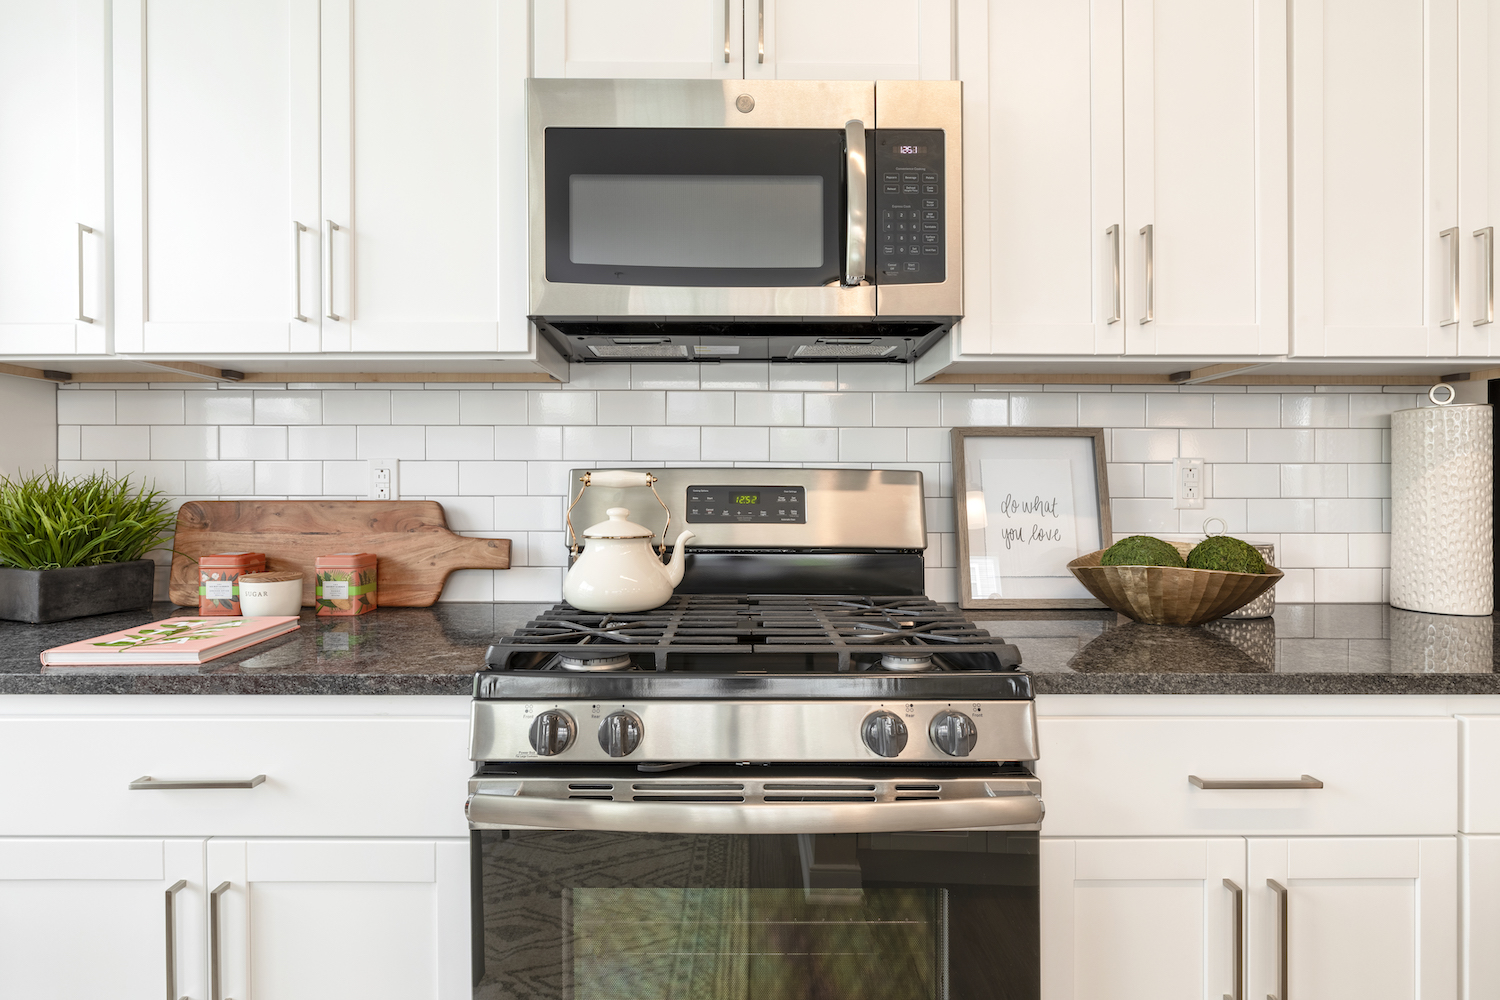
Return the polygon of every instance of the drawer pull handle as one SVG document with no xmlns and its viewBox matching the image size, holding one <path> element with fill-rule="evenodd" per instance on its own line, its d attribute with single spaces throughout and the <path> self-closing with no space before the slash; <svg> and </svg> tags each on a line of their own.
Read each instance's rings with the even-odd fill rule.
<svg viewBox="0 0 1500 1000">
<path fill-rule="evenodd" d="M 1325 784 L 1320 780 L 1304 773 L 1299 779 L 1265 779 L 1225 780 L 1205 779 L 1195 775 L 1188 775 L 1188 782 L 1196 787 L 1208 790 L 1232 790 L 1323 789 Z"/>
<path fill-rule="evenodd" d="M 176 989 L 176 945 L 175 894 L 187 886 L 186 880 L 180 880 L 165 890 L 165 931 L 166 995 L 168 1000 L 187 1000 L 178 996 Z"/>
<path fill-rule="evenodd" d="M 217 789 L 247 789 L 256 787 L 266 781 L 266 774 L 260 774 L 251 778 L 243 779 L 201 779 L 171 780 L 155 779 L 148 775 L 139 778 L 129 784 L 129 789 L 134 790 Z"/>
<path fill-rule="evenodd" d="M 1287 1000 L 1289 973 L 1289 955 L 1288 951 L 1289 931 L 1289 913 L 1287 888 L 1274 880 L 1267 879 L 1267 885 L 1277 894 L 1277 994 L 1269 995 L 1267 1000 Z"/>
<path fill-rule="evenodd" d="M 1244 963 L 1243 890 L 1232 880 L 1225 878 L 1222 885 L 1232 893 L 1234 946 L 1233 993 L 1224 995 L 1224 1000 L 1243 1000 Z"/>
<path fill-rule="evenodd" d="M 223 997 L 222 980 L 222 967 L 220 943 L 221 924 L 220 907 L 220 896 L 232 887 L 230 881 L 224 881 L 210 892 L 210 982 L 211 1000 L 228 1000 Z"/>
</svg>

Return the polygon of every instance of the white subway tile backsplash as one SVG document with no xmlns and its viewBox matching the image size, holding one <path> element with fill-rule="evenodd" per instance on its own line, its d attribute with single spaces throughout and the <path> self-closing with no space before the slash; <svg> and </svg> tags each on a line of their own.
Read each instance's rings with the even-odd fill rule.
<svg viewBox="0 0 1500 1000">
<path fill-rule="evenodd" d="M 117 394 L 115 424 L 183 424 L 185 410 L 184 393 L 180 390 L 122 392 Z"/>
<path fill-rule="evenodd" d="M 1326 567 L 1346 567 L 1349 563 L 1349 535 L 1334 532 L 1325 534 L 1305 533 L 1282 533 L 1275 558 L 1279 567 L 1293 567 L 1321 568 Z"/>
<path fill-rule="evenodd" d="M 559 389 L 569 391 L 587 391 L 625 389 L 631 388 L 631 370 L 629 364 L 575 364 L 570 367 L 569 381 L 558 386 Z"/>
<path fill-rule="evenodd" d="M 708 390 L 765 390 L 769 388 L 769 362 L 723 362 L 704 366 L 699 377 L 701 389 Z"/>
<path fill-rule="evenodd" d="M 250 424 L 254 422 L 254 396 L 251 390 L 190 390 L 185 393 L 185 423 L 190 424 L 220 425 L 227 424 Z"/>
<path fill-rule="evenodd" d="M 526 565 L 533 566 L 550 566 L 567 567 L 570 553 L 567 531 L 560 532 L 528 532 L 525 537 Z M 587 526 L 574 526 L 582 529 Z"/>
<path fill-rule="evenodd" d="M 954 518 L 954 500 L 950 498 L 925 498 L 924 503 L 927 532 L 935 532 L 942 533 L 955 531 Z"/>
<path fill-rule="evenodd" d="M 771 427 L 769 431 L 770 462 L 821 463 L 839 461 L 839 431 L 835 428 Z"/>
<path fill-rule="evenodd" d="M 754 461 L 769 461 L 769 429 L 764 427 L 724 427 L 713 426 L 702 428 L 701 445 L 701 458 L 705 460 L 731 462 Z"/>
<path fill-rule="evenodd" d="M 85 425 L 81 428 L 80 456 L 85 461 L 149 460 L 150 456 L 149 427 L 140 426 Z"/>
<path fill-rule="evenodd" d="M 1284 577 L 1274 588 L 1275 599 L 1279 603 L 1308 603 L 1315 600 L 1314 570 L 1306 568 L 1293 568 L 1284 570 Z"/>
<path fill-rule="evenodd" d="M 584 392 L 567 393 L 542 390 L 530 390 L 528 394 L 528 422 L 534 424 L 591 425 L 597 422 L 596 394 Z"/>
<path fill-rule="evenodd" d="M 1267 428 L 1280 426 L 1280 397 L 1255 394 L 1223 394 L 1222 390 L 1214 395 L 1213 426 L 1218 427 Z"/>
<path fill-rule="evenodd" d="M 577 461 L 597 461 L 622 460 L 631 455 L 632 427 L 605 427 L 571 426 L 562 428 L 562 459 Z"/>
<path fill-rule="evenodd" d="M 369 463 L 361 460 L 323 461 L 323 492 L 328 495 L 349 495 L 365 498 L 370 492 L 373 484 Z M 211 466 L 246 466 L 247 482 L 253 481 L 251 470 L 252 463 L 245 462 L 200 463 Z M 221 493 L 232 492 L 251 492 L 252 488 L 248 486 L 243 491 L 225 490 L 192 491 Z M 188 463 L 189 480 L 191 485 L 194 463 Z"/>
<path fill-rule="evenodd" d="M 498 459 L 523 459 L 554 460 L 563 458 L 563 428 L 559 426 L 538 426 L 508 426 L 497 428 L 494 457 Z M 596 428 L 583 428 L 592 432 Z"/>
<path fill-rule="evenodd" d="M 184 460 L 188 459 L 207 460 L 218 458 L 219 428 L 215 426 L 165 425 L 150 427 L 151 455 L 152 460 Z"/>
<path fill-rule="evenodd" d="M 343 424 L 366 425 L 387 424 L 391 422 L 391 391 L 383 389 L 329 391 L 324 393 L 323 406 L 324 424 Z"/>
<path fill-rule="evenodd" d="M 1387 464 L 1350 464 L 1348 468 L 1348 493 L 1349 497 L 1368 498 L 1385 498 L 1391 496 L 1391 466 Z"/>
<path fill-rule="evenodd" d="M 907 430 L 907 461 L 933 461 L 948 463 L 952 461 L 951 432 L 947 427 L 940 428 L 912 428 Z"/>
<path fill-rule="evenodd" d="M 1342 498 L 1326 499 L 1314 499 L 1316 514 L 1314 530 L 1320 532 L 1369 533 L 1387 530 L 1383 525 L 1381 500 L 1366 498 Z"/>
<path fill-rule="evenodd" d="M 1317 462 L 1372 463 L 1381 461 L 1383 431 L 1376 428 L 1344 428 L 1340 429 L 1319 429 L 1315 431 L 1315 454 Z M 1384 396 L 1370 396 L 1378 399 Z"/>
<path fill-rule="evenodd" d="M 527 463 L 527 484 L 526 493 L 533 495 L 569 495 L 572 485 L 568 474 L 573 465 L 567 462 L 557 461 L 533 461 Z"/>
<path fill-rule="evenodd" d="M 459 391 L 458 419 L 461 424 L 523 425 L 528 422 L 526 391 L 484 389 Z"/>
<path fill-rule="evenodd" d="M 1258 463 L 1309 462 L 1315 461 L 1315 442 L 1314 431 L 1299 429 L 1251 429 L 1246 431 L 1247 439 L 1247 462 Z"/>
<path fill-rule="evenodd" d="M 219 458 L 227 460 L 275 460 L 288 458 L 288 427 L 230 425 L 219 427 Z"/>
<path fill-rule="evenodd" d="M 979 393 L 943 392 L 942 397 L 942 420 L 944 426 L 1008 426 L 1008 393 Z"/>
<path fill-rule="evenodd" d="M 390 426 L 358 426 L 356 440 L 356 457 L 363 459 L 395 458 L 404 461 L 425 459 L 426 455 L 426 428 L 420 425 Z"/>
<path fill-rule="evenodd" d="M 699 367 L 691 364 L 634 364 L 630 365 L 631 389 L 670 390 L 695 390 L 700 388 Z"/>
<path fill-rule="evenodd" d="M 1348 427 L 1350 410 L 1348 394 L 1320 394 L 1302 395 L 1290 394 L 1281 396 L 1281 422 L 1283 427 Z"/>
<path fill-rule="evenodd" d="M 1352 567 L 1381 568 L 1390 566 L 1391 539 L 1389 534 L 1381 533 L 1360 533 L 1348 535 L 1348 564 Z"/>
<path fill-rule="evenodd" d="M 1213 496 L 1252 498 L 1274 498 L 1280 496 L 1280 466 L 1276 464 L 1215 464 L 1211 468 Z"/>
<path fill-rule="evenodd" d="M 128 477 L 144 484 L 147 490 L 155 490 L 171 496 L 181 496 L 187 493 L 184 461 L 122 461 L 116 462 L 116 472 L 119 476 Z"/>
<path fill-rule="evenodd" d="M 1262 499 L 1252 498 L 1247 500 L 1247 532 L 1310 532 L 1315 530 L 1314 500 L 1309 498 L 1283 499 Z"/>
<path fill-rule="evenodd" d="M 81 459 L 81 427 L 77 425 L 58 425 L 58 460 L 63 461 L 76 461 Z"/>
<path fill-rule="evenodd" d="M 115 423 L 115 392 L 86 389 L 57 393 L 57 419 L 59 424 L 104 425 Z"/>
<path fill-rule="evenodd" d="M 336 425 L 332 426 L 293 426 L 287 428 L 287 458 L 295 460 L 350 460 L 356 457 L 356 427 Z"/>
<path fill-rule="evenodd" d="M 494 570 L 494 583 L 493 600 L 503 602 L 555 602 L 561 600 L 562 568 L 544 566 L 540 567 L 514 567 L 508 570 Z"/>
<path fill-rule="evenodd" d="M 1179 511 L 1173 507 L 1171 499 L 1141 498 L 1111 499 L 1111 515 L 1112 530 L 1117 534 L 1129 534 L 1171 532 L 1179 531 Z"/>
<path fill-rule="evenodd" d="M 771 363 L 769 389 L 778 391 L 823 392 L 836 391 L 839 387 L 839 366 L 832 364 Z"/>
<path fill-rule="evenodd" d="M 899 430 L 883 428 L 846 427 L 838 430 L 839 438 L 839 460 L 845 462 L 905 461 L 908 457 L 906 435 Z"/>
<path fill-rule="evenodd" d="M 1281 496 L 1286 497 L 1347 497 L 1347 467 L 1339 464 L 1283 464 L 1281 468 Z"/>
<path fill-rule="evenodd" d="M 1152 394 L 1146 398 L 1146 427 L 1200 428 L 1211 427 L 1213 422 L 1214 396 L 1207 394 Z"/>
<path fill-rule="evenodd" d="M 800 426 L 803 422 L 803 394 L 788 392 L 736 392 L 735 397 L 736 417 L 735 422 L 743 425 L 766 426 Z"/>
<path fill-rule="evenodd" d="M 1143 465 L 1133 463 L 1109 463 L 1107 467 L 1107 483 L 1111 498 L 1135 498 L 1143 496 Z"/>
<path fill-rule="evenodd" d="M 1195 535 L 1206 535 L 1209 530 L 1209 520 L 1216 518 L 1224 523 L 1221 527 L 1217 522 L 1212 525 L 1213 531 L 1241 535 L 1247 532 L 1247 501 L 1243 499 L 1224 499 L 1206 498 L 1202 509 L 1179 509 L 1179 532 Z"/>
<path fill-rule="evenodd" d="M 632 431 L 631 458 L 636 461 L 697 461 L 700 457 L 700 431 L 698 427 L 635 427 Z"/>
<path fill-rule="evenodd" d="M 249 495 L 254 493 L 254 463 L 249 461 L 190 461 L 185 461 L 185 494 L 193 496 Z M 330 489 L 325 474 L 324 493 L 336 493 L 344 491 Z"/>
<path fill-rule="evenodd" d="M 942 426 L 942 399 L 940 395 L 899 392 L 875 392 L 873 396 L 873 425 L 883 427 L 907 427 Z"/>
<path fill-rule="evenodd" d="M 673 425 L 733 425 L 735 421 L 735 393 L 728 391 L 671 391 L 666 394 L 666 423 Z M 649 423 L 652 421 L 638 421 L 638 423 Z"/>
<path fill-rule="evenodd" d="M 511 572 L 503 571 L 470 569 L 451 572 L 445 582 L 439 600 L 446 602 L 489 602 L 494 600 L 494 580 L 497 572 Z"/>
<path fill-rule="evenodd" d="M 597 417 L 599 425 L 621 426 L 661 424 L 666 423 L 666 401 L 667 393 L 663 390 L 610 390 L 598 392 Z"/>
<path fill-rule="evenodd" d="M 1078 398 L 1079 409 L 1078 422 L 1080 426 L 1111 428 L 1144 426 L 1146 395 L 1138 393 L 1102 393 L 1079 393 Z"/>
<path fill-rule="evenodd" d="M 871 391 L 897 393 L 903 393 L 906 387 L 906 373 L 903 366 L 859 364 L 842 364 L 837 366 L 837 390 L 842 391 Z"/>
<path fill-rule="evenodd" d="M 1112 445 L 1108 460 L 1116 462 L 1163 462 L 1178 457 L 1178 446 L 1179 436 L 1177 430 L 1126 428 L 1111 431 Z"/>
<path fill-rule="evenodd" d="M 256 424 L 265 425 L 313 424 L 322 423 L 322 393 L 317 391 L 263 390 L 256 389 L 254 393 L 254 419 Z"/>
<path fill-rule="evenodd" d="M 1171 498 L 1174 494 L 1172 478 L 1172 466 L 1168 464 L 1147 464 L 1142 466 L 1143 470 L 1143 482 L 1144 486 L 1142 496 L 1150 498 Z"/>
<path fill-rule="evenodd" d="M 423 390 L 419 391 L 397 390 L 391 392 L 391 424 L 451 425 L 460 423 L 460 409 L 459 392 L 450 390 Z"/>
<path fill-rule="evenodd" d="M 846 392 L 842 393 L 806 393 L 803 398 L 803 422 L 806 426 L 835 427 L 870 427 L 872 423 L 872 393 Z"/>
<path fill-rule="evenodd" d="M 320 461 L 256 461 L 254 465 L 254 492 L 258 495 L 284 496 L 289 495 L 320 495 L 323 490 L 323 467 Z"/>
<path fill-rule="evenodd" d="M 1079 421 L 1079 398 L 1076 393 L 1068 392 L 1042 393 L 1009 393 L 1008 421 L 1011 426 L 1057 426 L 1062 427 L 1077 426 Z"/>
<path fill-rule="evenodd" d="M 523 496 L 529 492 L 529 463 L 517 461 L 496 461 L 492 462 L 458 462 L 459 481 L 457 490 L 451 491 L 464 495 L 492 496 Z M 559 491 L 556 495 L 560 496 L 566 491 Z"/>
<path fill-rule="evenodd" d="M 494 530 L 502 533 L 519 530 L 532 531 L 562 531 L 564 500 L 563 496 L 496 496 L 495 501 Z"/>
<path fill-rule="evenodd" d="M 1367 427 L 1390 428 L 1390 414 L 1396 410 L 1416 407 L 1417 398 L 1416 394 L 1400 393 L 1350 394 L 1349 401 L 1349 427 Z"/>
<path fill-rule="evenodd" d="M 1314 570 L 1315 601 L 1333 603 L 1383 603 L 1389 600 L 1381 570 L 1372 568 L 1318 568 Z"/>
<path fill-rule="evenodd" d="M 1246 461 L 1246 431 L 1238 429 L 1182 429 L 1180 433 L 1179 453 L 1184 457 L 1198 457 L 1209 463 L 1237 463 Z"/>
<path fill-rule="evenodd" d="M 426 458 L 430 460 L 485 460 L 491 458 L 495 451 L 496 428 L 488 426 L 427 426 L 426 431 Z M 499 431 L 504 433 L 511 428 L 503 427 Z"/>
<path fill-rule="evenodd" d="M 399 487 L 402 497 L 442 495 L 459 493 L 459 461 L 412 461 L 401 463 L 399 469 Z"/>
</svg>

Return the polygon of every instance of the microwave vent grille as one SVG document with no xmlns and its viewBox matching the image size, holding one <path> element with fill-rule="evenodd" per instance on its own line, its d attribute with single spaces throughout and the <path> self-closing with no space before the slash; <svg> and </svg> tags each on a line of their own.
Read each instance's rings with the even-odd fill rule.
<svg viewBox="0 0 1500 1000">
<path fill-rule="evenodd" d="M 794 357 L 868 358 L 886 357 L 898 349 L 893 345 L 834 343 L 816 343 L 799 345 L 793 353 Z"/>
<path fill-rule="evenodd" d="M 654 358 L 679 359 L 688 357 L 688 350 L 686 346 L 667 343 L 655 343 L 651 344 L 589 344 L 589 349 L 599 358 Z"/>
</svg>

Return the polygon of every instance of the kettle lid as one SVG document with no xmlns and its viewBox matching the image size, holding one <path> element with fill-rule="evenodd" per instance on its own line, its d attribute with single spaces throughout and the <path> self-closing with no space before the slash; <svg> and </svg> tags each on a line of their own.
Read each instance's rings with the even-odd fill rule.
<svg viewBox="0 0 1500 1000">
<path fill-rule="evenodd" d="M 608 519 L 587 527 L 583 532 L 584 538 L 607 539 L 630 538 L 650 538 L 655 536 L 649 528 L 627 520 L 630 510 L 619 506 L 607 509 Z"/>
</svg>

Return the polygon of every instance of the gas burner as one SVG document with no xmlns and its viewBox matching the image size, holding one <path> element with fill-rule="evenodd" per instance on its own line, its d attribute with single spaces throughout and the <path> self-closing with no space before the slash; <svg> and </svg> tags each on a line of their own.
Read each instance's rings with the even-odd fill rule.
<svg viewBox="0 0 1500 1000">
<path fill-rule="evenodd" d="M 884 653 L 881 658 L 880 665 L 882 669 L 889 671 L 907 673 L 928 671 L 934 668 L 931 654 Z"/>
<path fill-rule="evenodd" d="M 612 656 L 591 658 L 561 655 L 557 659 L 557 666 L 564 670 L 583 672 L 604 672 L 628 669 L 633 665 L 629 653 Z"/>
</svg>

